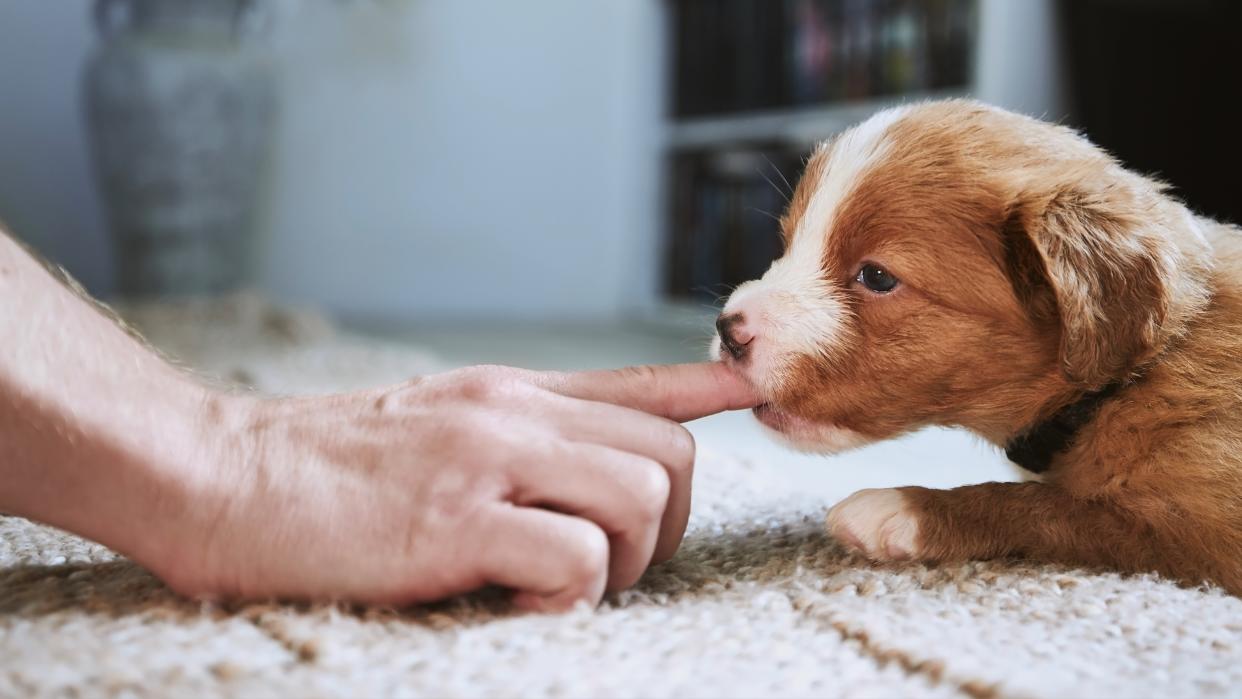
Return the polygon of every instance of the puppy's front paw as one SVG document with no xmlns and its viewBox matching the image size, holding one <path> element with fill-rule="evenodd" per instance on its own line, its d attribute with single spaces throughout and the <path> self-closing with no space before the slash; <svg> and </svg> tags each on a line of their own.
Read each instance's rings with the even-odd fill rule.
<svg viewBox="0 0 1242 699">
<path fill-rule="evenodd" d="M 900 491 L 895 489 L 865 489 L 851 495 L 832 508 L 827 517 L 827 527 L 830 534 L 850 549 L 857 551 L 874 561 L 890 561 L 907 560 L 918 557 L 917 543 L 919 528 L 918 517 L 911 509 Z"/>
</svg>

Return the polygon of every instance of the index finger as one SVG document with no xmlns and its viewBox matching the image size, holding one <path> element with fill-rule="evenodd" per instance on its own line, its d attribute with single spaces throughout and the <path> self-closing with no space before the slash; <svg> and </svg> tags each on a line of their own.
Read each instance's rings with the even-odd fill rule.
<svg viewBox="0 0 1242 699">
<path fill-rule="evenodd" d="M 619 369 L 542 375 L 540 382 L 544 388 L 569 397 L 620 405 L 681 422 L 685 422 L 728 410 L 749 408 L 763 402 L 749 382 L 720 362 L 671 365 L 647 365 Z"/>
</svg>

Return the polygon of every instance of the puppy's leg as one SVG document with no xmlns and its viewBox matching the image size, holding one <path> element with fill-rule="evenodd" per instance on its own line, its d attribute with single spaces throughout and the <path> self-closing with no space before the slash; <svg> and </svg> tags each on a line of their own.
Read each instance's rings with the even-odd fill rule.
<svg viewBox="0 0 1242 699">
<path fill-rule="evenodd" d="M 940 491 L 918 487 L 859 491 L 834 507 L 828 517 L 828 529 L 834 537 L 872 559 L 881 561 L 910 559 L 945 561 L 1015 557 L 1073 565 L 1104 566 L 1128 572 L 1152 571 L 1189 581 L 1212 579 L 1234 592 L 1242 590 L 1242 578 L 1195 551 L 1169 522 L 1159 524 L 1105 502 L 1075 497 L 1053 484 L 1029 483 L 987 483 Z M 1201 531 L 1198 536 L 1213 534 Z"/>
</svg>

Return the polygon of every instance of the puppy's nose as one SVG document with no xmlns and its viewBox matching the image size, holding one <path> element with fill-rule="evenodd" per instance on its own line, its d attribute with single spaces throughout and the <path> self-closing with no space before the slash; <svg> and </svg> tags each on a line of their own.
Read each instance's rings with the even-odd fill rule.
<svg viewBox="0 0 1242 699">
<path fill-rule="evenodd" d="M 747 327 L 745 316 L 741 313 L 728 313 L 719 315 L 716 321 L 716 326 L 723 346 L 734 360 L 743 360 L 748 353 L 749 347 L 754 339 L 754 335 Z"/>
</svg>

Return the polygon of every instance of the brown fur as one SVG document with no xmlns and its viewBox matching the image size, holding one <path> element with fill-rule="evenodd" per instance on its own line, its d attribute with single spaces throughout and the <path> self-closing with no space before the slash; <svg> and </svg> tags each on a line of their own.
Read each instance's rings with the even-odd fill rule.
<svg viewBox="0 0 1242 699">
<path fill-rule="evenodd" d="M 943 561 L 1020 555 L 1065 564 L 1101 565 L 1124 571 L 1156 571 L 1189 582 L 1209 580 L 1242 595 L 1242 265 L 1235 228 L 1193 216 L 1157 182 L 1130 172 L 1070 130 L 964 101 L 918 106 L 888 128 L 886 155 L 863 173 L 836 211 L 825 246 L 823 269 L 846 294 L 852 321 L 847 344 L 822 357 L 805 357 L 791 368 L 772 404 L 803 419 L 838 425 L 878 440 L 931 424 L 963 426 L 1001 446 L 1085 393 L 1113 381 L 1130 381 L 1081 431 L 1070 449 L 1055 459 L 1044 483 L 988 483 L 949 490 L 901 489 L 918 526 L 915 557 Z M 851 280 L 865 262 L 880 264 L 902 281 L 890 294 L 872 295 Z M 784 229 L 793 231 L 820 177 L 803 177 Z M 818 173 L 830 159 L 824 150 L 807 167 Z"/>
<path fill-rule="evenodd" d="M 809 203 L 813 188 L 805 186 L 796 188 L 790 200 L 786 211 L 779 219 L 780 231 L 787 248 L 794 232 L 794 226 L 803 216 Z M 828 143 L 819 148 L 806 164 L 800 182 L 814 182 L 819 180 L 831 151 L 831 144 Z"/>
</svg>

